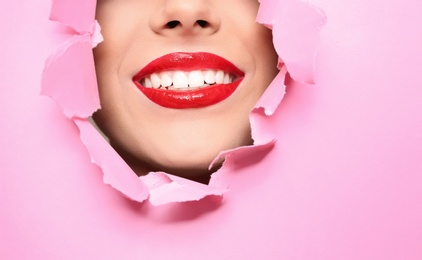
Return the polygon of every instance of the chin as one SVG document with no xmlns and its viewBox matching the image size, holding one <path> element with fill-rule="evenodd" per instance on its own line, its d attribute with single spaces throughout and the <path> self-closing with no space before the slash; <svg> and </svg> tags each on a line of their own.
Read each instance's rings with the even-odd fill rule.
<svg viewBox="0 0 422 260">
<path fill-rule="evenodd" d="M 141 153 L 139 154 L 122 149 L 114 146 L 116 150 L 134 171 L 139 176 L 145 175 L 151 172 L 163 172 L 192 180 L 203 183 L 208 183 L 211 174 L 220 168 L 221 162 L 211 169 L 209 169 L 210 164 L 215 158 L 219 152 L 203 154 L 197 154 L 194 156 L 182 153 L 175 154 L 170 151 L 165 151 L 160 154 L 160 156 L 147 154 L 147 155 Z"/>
<path fill-rule="evenodd" d="M 200 144 L 190 141 L 182 146 L 171 144 L 166 146 L 162 146 L 154 152 L 147 153 L 144 151 L 139 151 L 129 150 L 112 143 L 114 148 L 135 172 L 138 175 L 145 175 L 151 172 L 164 172 L 203 183 L 207 183 L 211 174 L 220 168 L 224 159 L 220 160 L 211 169 L 210 166 L 220 152 L 241 146 L 253 144 L 250 135 L 246 134 L 243 138 L 237 139 L 233 138 L 224 140 L 219 140 L 221 143 L 212 142 Z"/>
</svg>

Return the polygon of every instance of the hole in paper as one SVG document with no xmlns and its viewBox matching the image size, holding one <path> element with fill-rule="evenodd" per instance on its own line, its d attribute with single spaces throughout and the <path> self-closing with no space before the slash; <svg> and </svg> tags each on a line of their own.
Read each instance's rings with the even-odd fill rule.
<svg viewBox="0 0 422 260">
<path fill-rule="evenodd" d="M 93 119 L 98 127 L 108 139 L 111 145 L 140 177 L 152 172 L 164 172 L 205 184 L 209 183 L 211 174 L 219 170 L 223 165 L 224 157 L 213 161 L 222 152 L 244 146 L 253 146 L 249 118 L 249 113 L 278 72 L 277 65 L 278 56 L 273 48 L 271 30 L 255 22 L 258 5 L 245 5 L 239 2 L 224 3 L 225 7 L 234 12 L 219 12 L 219 8 L 200 9 L 204 7 L 195 5 L 185 10 L 183 5 L 171 5 L 163 2 L 166 13 L 151 11 L 141 15 L 134 15 L 141 10 L 154 10 L 151 2 L 134 1 L 129 3 L 120 1 L 108 2 L 98 1 L 96 16 L 105 39 L 94 51 L 94 55 L 101 103 L 101 109 L 93 115 Z M 202 29 L 189 30 L 185 27 L 169 34 L 166 28 L 174 28 L 193 19 Z M 224 22 L 233 16 L 238 16 L 232 23 Z M 207 28 L 213 28 L 212 32 Z M 226 41 L 220 39 L 232 39 Z"/>
</svg>

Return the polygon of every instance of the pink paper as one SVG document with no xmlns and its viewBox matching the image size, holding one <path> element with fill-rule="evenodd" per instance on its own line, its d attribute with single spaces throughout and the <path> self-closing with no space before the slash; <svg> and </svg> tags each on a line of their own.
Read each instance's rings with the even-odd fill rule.
<svg viewBox="0 0 422 260">
<path fill-rule="evenodd" d="M 102 39 L 98 23 L 94 20 L 95 14 L 95 1 L 70 1 L 58 0 L 53 2 L 50 15 L 51 20 L 60 22 L 66 27 L 74 30 L 69 33 L 70 38 L 60 46 L 53 55 L 48 58 L 43 76 L 42 87 L 42 94 L 49 96 L 55 100 L 62 108 L 64 113 L 68 118 L 77 117 L 85 118 L 91 115 L 100 107 L 92 52 L 91 48 L 96 46 Z"/>
<path fill-rule="evenodd" d="M 91 37 L 84 35 L 82 36 L 75 36 L 63 44 L 56 54 L 50 57 L 47 61 L 46 68 L 43 75 L 42 94 L 50 96 L 63 107 L 63 113 L 69 118 L 77 117 L 86 118 L 100 107 L 99 100 L 98 91 L 96 87 L 96 77 L 93 73 L 94 67 Z"/>
<path fill-rule="evenodd" d="M 261 7 L 256 20 L 272 28 L 274 37 L 274 44 L 281 59 L 286 65 L 290 74 L 296 81 L 310 84 L 314 83 L 315 60 L 319 44 L 319 31 L 326 21 L 324 13 L 319 9 L 304 1 L 292 0 L 276 1 L 272 0 L 268 1 L 261 1 Z"/>
<path fill-rule="evenodd" d="M 202 188 L 192 196 L 189 189 L 180 192 L 175 204 L 170 202 L 165 190 L 179 189 L 186 181 L 158 173 L 141 182 L 124 164 L 117 163 L 120 159 L 88 123 L 85 117 L 99 107 L 97 101 L 81 100 L 84 106 L 65 108 L 60 95 L 50 92 L 55 101 L 40 92 L 51 88 L 41 88 L 41 81 L 57 79 L 42 76 L 44 71 L 67 68 L 63 62 L 71 52 L 78 53 L 73 61 L 90 67 L 90 48 L 98 42 L 91 1 L 69 1 L 67 7 L 70 20 L 54 22 L 48 20 L 52 6 L 50 1 L 17 0 L 1 3 L 0 77 L 2 122 L 0 141 L 0 259 L 7 259 L 365 259 L 422 259 L 422 161 L 421 66 L 422 54 L 422 2 L 410 0 L 398 2 L 376 0 L 370 1 L 298 0 L 274 1 L 262 0 L 258 20 L 273 28 L 282 71 L 251 113 L 255 149 L 242 148 L 226 152 L 225 166 L 212 176 L 209 197 L 202 193 Z M 89 75 L 74 80 L 75 84 L 92 84 L 94 79 Z M 105 150 L 106 157 L 93 156 L 97 152 L 88 148 L 97 146 Z M 56 57 L 57 67 L 44 68 L 49 57 Z M 94 88 L 82 90 L 95 96 Z M 119 171 L 119 175 L 108 175 L 106 168 L 111 172 Z M 71 76 L 82 72 L 72 68 Z M 327 22 L 322 28 L 320 23 L 324 16 Z M 313 21 L 315 27 L 301 26 Z M 64 81 L 67 87 L 80 87 Z M 284 80 L 283 63 L 288 73 Z M 312 79 L 315 85 L 302 84 Z M 186 193 L 193 201 L 177 202 L 186 200 Z M 289 23 L 298 30 L 292 32 Z"/>
<path fill-rule="evenodd" d="M 93 22 L 95 15 L 95 11 L 96 1 L 74 0 L 70 1 L 66 0 L 61 0 L 57 1 L 52 1 L 52 6 L 50 16 L 50 20 L 57 21 L 72 28 L 77 32 L 81 34 L 92 33 L 93 26 Z"/>
</svg>

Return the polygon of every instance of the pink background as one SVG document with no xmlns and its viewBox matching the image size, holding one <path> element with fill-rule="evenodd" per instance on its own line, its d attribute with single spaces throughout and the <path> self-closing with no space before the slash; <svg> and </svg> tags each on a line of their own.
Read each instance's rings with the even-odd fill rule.
<svg viewBox="0 0 422 260">
<path fill-rule="evenodd" d="M 238 168 L 222 203 L 214 196 L 198 202 L 178 203 L 156 207 L 131 201 L 103 183 L 101 170 L 91 162 L 85 147 L 80 141 L 78 128 L 64 116 L 56 103 L 39 93 L 44 62 L 66 37 L 67 32 L 48 20 L 51 3 L 46 0 L 33 1 L 25 0 L 11 1 L 1 0 L 0 9 L 0 91 L 1 130 L 0 141 L 0 258 L 7 259 L 334 259 L 422 259 L 422 115 L 421 111 L 422 85 L 422 2 L 411 0 L 396 1 L 390 0 L 316 0 L 310 1 L 326 12 L 327 24 L 322 28 L 319 54 L 316 60 L 315 85 L 303 85 L 289 81 L 286 95 L 275 115 L 270 119 L 278 140 L 273 150 L 264 158 L 254 158 L 258 163 Z"/>
</svg>

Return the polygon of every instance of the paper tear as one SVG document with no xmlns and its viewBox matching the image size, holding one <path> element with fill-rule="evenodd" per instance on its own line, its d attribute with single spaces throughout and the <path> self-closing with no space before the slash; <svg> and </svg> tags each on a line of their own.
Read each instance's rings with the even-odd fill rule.
<svg viewBox="0 0 422 260">
<path fill-rule="evenodd" d="M 260 23 L 266 26 L 271 29 L 272 29 L 273 25 L 273 19 L 276 8 L 274 7 L 278 6 L 278 0 L 257 0 L 260 4 L 256 20 Z"/>
<path fill-rule="evenodd" d="M 318 9 L 297 0 L 278 1 L 274 0 L 262 1 L 256 20 L 273 29 L 274 45 L 280 57 L 278 67 L 280 71 L 251 112 L 250 119 L 254 145 L 241 147 L 221 152 L 209 167 L 224 158 L 223 166 L 211 176 L 209 186 L 162 172 L 150 173 L 146 176 L 138 177 L 86 118 L 92 115 L 100 106 L 92 49 L 102 40 L 99 24 L 94 20 L 95 10 L 95 1 L 77 0 L 73 1 L 55 0 L 52 7 L 50 18 L 71 29 L 71 38 L 67 41 L 47 60 L 42 79 L 42 94 L 51 97 L 59 104 L 67 118 L 72 119 L 80 130 L 81 139 L 91 157 L 91 161 L 102 169 L 104 182 L 134 201 L 142 202 L 148 199 L 154 206 L 177 202 L 197 201 L 210 196 L 221 196 L 227 191 L 236 168 L 247 166 L 249 159 L 258 154 L 266 154 L 275 144 L 274 133 L 270 132 L 272 122 L 267 120 L 275 111 L 285 94 L 284 80 L 288 71 L 295 80 L 303 82 L 313 82 L 314 62 L 318 44 L 318 33 L 326 18 Z"/>
<path fill-rule="evenodd" d="M 261 145 L 270 143 L 275 142 L 276 133 L 271 131 L 272 127 L 267 124 L 272 124 L 267 117 L 269 117 L 274 114 L 274 113 L 281 102 L 286 92 L 285 80 L 287 73 L 287 67 L 282 67 L 280 71 L 265 92 L 261 97 L 253 109 L 250 114 L 251 133 L 255 145 Z"/>
<path fill-rule="evenodd" d="M 288 72 L 295 81 L 310 84 L 314 84 L 315 66 L 315 61 L 317 54 L 319 43 L 319 31 L 326 22 L 326 17 L 321 9 L 299 0 L 282 0 L 284 1 L 269 0 L 265 1 L 261 0 L 261 3 L 257 18 L 257 21 L 273 29 L 273 39 L 275 48 L 280 58 L 286 65 Z"/>
<path fill-rule="evenodd" d="M 87 119 L 76 119 L 75 117 L 74 121 L 80 130 L 81 140 L 86 147 L 91 157 L 91 161 L 97 165 L 102 169 L 104 183 L 109 185 L 118 190 L 129 198 L 135 201 L 141 202 L 148 198 L 149 190 L 143 182 L 139 180 L 137 176 L 127 164 L 101 135 Z"/>
<path fill-rule="evenodd" d="M 95 18 L 96 5 L 96 1 L 90 0 L 53 0 L 50 15 L 50 20 L 59 22 L 64 25 L 72 28 L 80 34 L 93 34 L 92 28 L 93 30 L 92 24 Z"/>
<path fill-rule="evenodd" d="M 42 78 L 42 85 L 41 94 L 49 96 L 61 106 L 66 117 L 71 118 L 75 117 L 86 118 L 92 115 L 93 112 L 100 108 L 100 103 L 95 72 L 95 67 L 93 58 L 92 49 L 94 47 L 103 40 L 98 22 L 95 19 L 96 1 L 78 0 L 69 1 L 65 0 L 53 0 L 50 15 L 50 20 L 59 22 L 64 26 L 72 29 L 73 33 L 70 39 L 65 42 L 53 55 L 49 57 L 46 63 Z"/>
<path fill-rule="evenodd" d="M 98 47 L 96 46 L 104 40 L 104 39 L 101 33 L 101 28 L 98 22 L 98 21 L 95 20 L 93 24 L 91 25 L 92 27 L 91 31 L 89 35 L 91 36 L 92 48 Z"/>
<path fill-rule="evenodd" d="M 149 186 L 150 197 L 149 200 L 152 205 L 156 206 L 176 202 L 197 201 L 211 195 L 220 196 L 228 190 L 221 188 L 217 188 L 203 184 L 162 172 L 156 172 L 154 173 L 149 173 L 148 175 L 139 177 Z"/>
<path fill-rule="evenodd" d="M 69 118 L 77 117 L 82 118 L 87 118 L 100 107 L 100 103 L 95 72 L 92 50 L 92 38 L 88 35 L 75 35 L 64 43 L 53 55 L 48 58 L 42 78 L 42 85 L 41 94 L 50 97 L 60 105 L 66 117 Z"/>
<path fill-rule="evenodd" d="M 210 179 L 209 186 L 214 188 L 227 190 L 228 192 L 233 175 L 236 174 L 236 169 L 248 164 L 247 160 L 250 155 L 256 156 L 260 153 L 264 154 L 271 150 L 275 143 L 274 139 L 266 143 L 250 145 L 251 146 L 244 146 L 220 152 L 216 158 L 214 159 L 209 168 L 211 168 L 221 160 L 224 159 L 223 166 L 219 170 L 212 174 Z"/>
<path fill-rule="evenodd" d="M 287 69 L 284 65 L 280 70 L 280 71 L 260 98 L 254 107 L 252 111 L 256 110 L 260 108 L 263 108 L 267 116 L 271 116 L 275 111 L 284 97 L 286 87 L 284 83 L 287 72 Z"/>
</svg>

